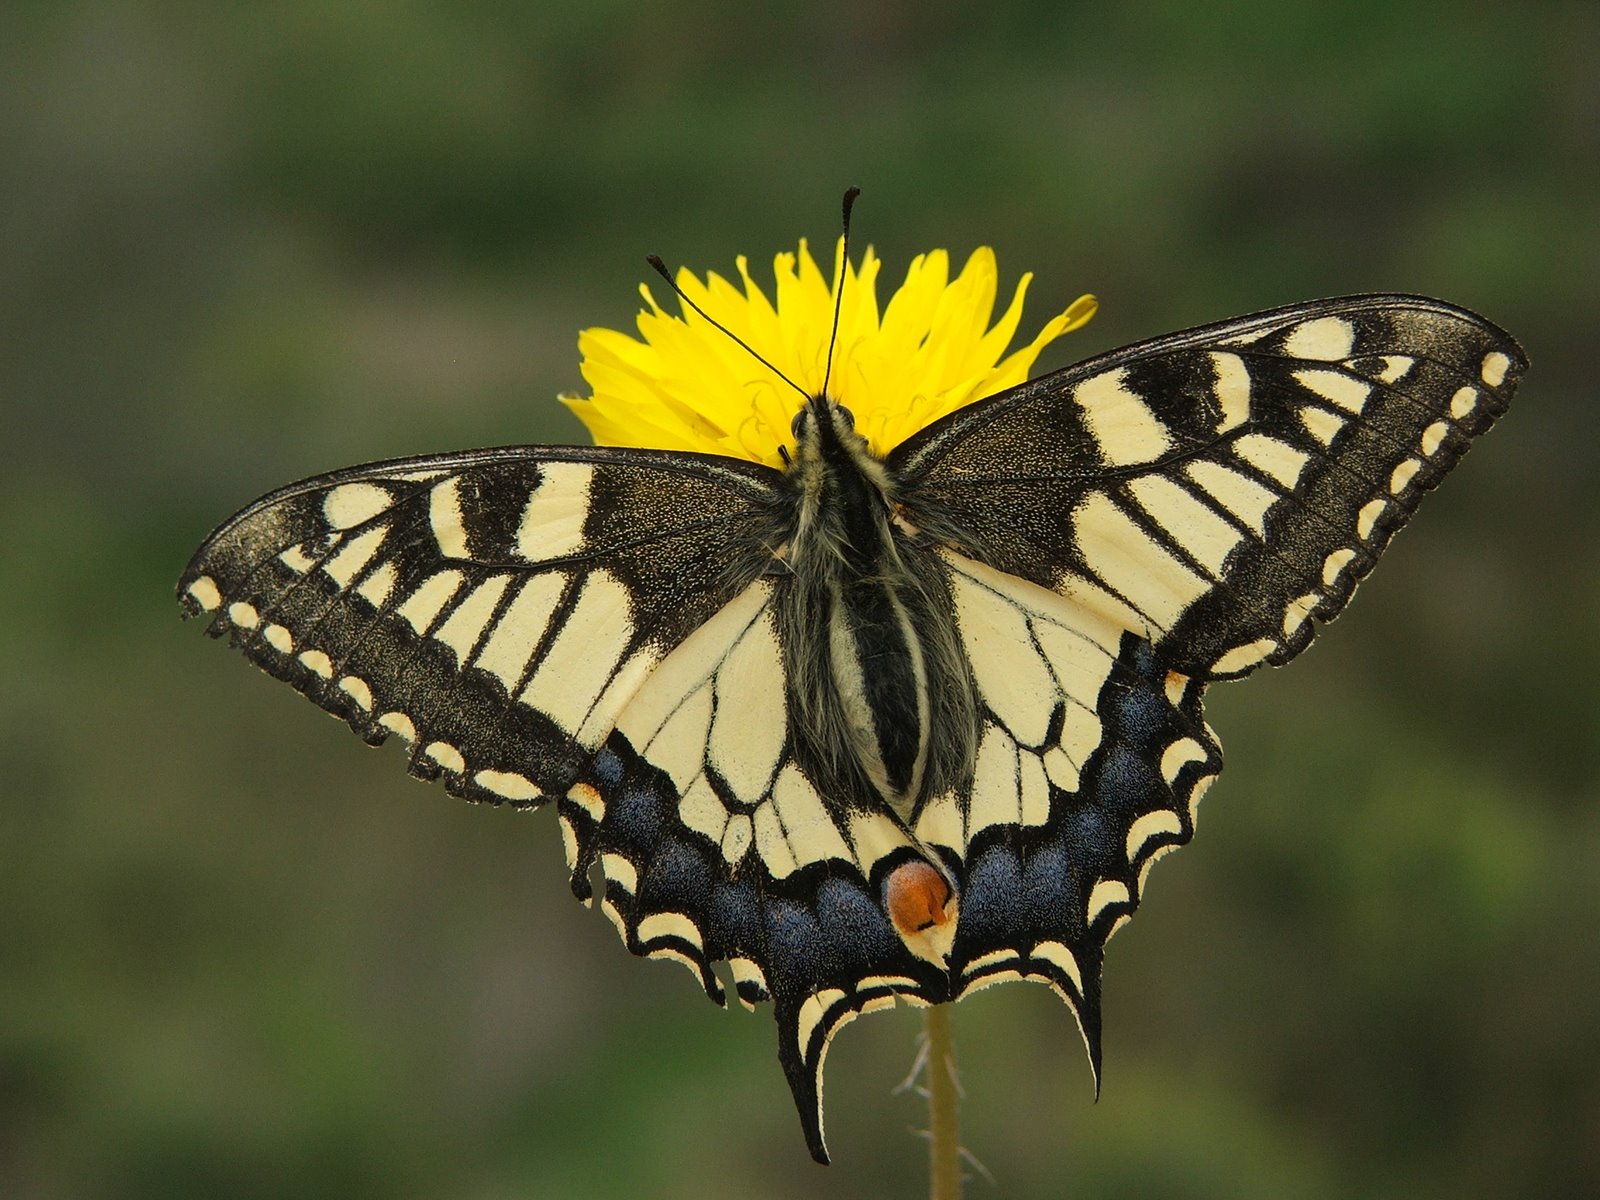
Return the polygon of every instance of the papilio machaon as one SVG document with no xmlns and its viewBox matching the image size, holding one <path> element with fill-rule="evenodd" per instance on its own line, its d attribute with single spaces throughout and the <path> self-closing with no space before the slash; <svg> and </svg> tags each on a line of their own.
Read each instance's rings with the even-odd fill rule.
<svg viewBox="0 0 1600 1200">
<path fill-rule="evenodd" d="M 714 963 L 725 962 L 740 1002 L 774 1002 L 781 1057 L 813 1156 L 826 1162 L 819 1087 L 826 1046 L 844 1021 L 900 1000 L 936 1004 L 1018 977 L 1046 982 L 1075 1010 L 1098 1078 L 1101 964 L 1106 939 L 1136 909 L 1150 864 L 1192 837 L 1196 803 L 1222 764 L 1200 706 L 1206 685 L 1292 659 L 1341 608 L 1420 499 L 1504 410 L 1526 360 L 1513 338 L 1471 313 L 1428 298 L 1377 294 L 1294 305 L 1139 343 L 1020 385 L 948 414 L 878 458 L 829 395 L 798 401 L 787 468 L 706 454 L 609 448 L 515 447 L 374 463 L 297 482 L 247 506 L 208 537 L 178 583 L 185 609 L 376 745 L 394 732 L 410 743 L 409 771 L 468 799 L 530 807 L 554 802 L 577 897 L 592 903 L 591 872 L 604 876 L 599 902 L 632 952 L 686 963 L 715 1002 L 726 1004 Z"/>
</svg>

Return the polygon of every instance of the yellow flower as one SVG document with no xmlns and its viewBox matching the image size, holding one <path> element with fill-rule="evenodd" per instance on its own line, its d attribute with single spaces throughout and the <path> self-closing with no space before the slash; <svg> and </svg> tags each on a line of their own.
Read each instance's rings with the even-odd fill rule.
<svg viewBox="0 0 1600 1200">
<path fill-rule="evenodd" d="M 843 261 L 843 238 L 835 249 L 834 286 L 826 281 L 802 239 L 797 252 L 775 256 L 775 302 L 752 280 L 745 257 L 736 260 L 744 291 L 713 272 L 703 282 L 684 268 L 676 276 L 683 293 L 809 394 L 822 390 L 840 268 L 843 264 L 844 290 L 828 391 L 853 412 L 856 427 L 880 456 L 942 415 L 1023 381 L 1043 346 L 1087 321 L 1097 308 L 1093 296 L 1081 297 L 1046 324 L 1031 343 L 1001 358 L 1018 326 L 1030 273 L 1020 279 L 1008 309 L 990 326 L 999 287 L 995 255 L 987 246 L 977 249 L 952 281 L 948 252 L 938 249 L 913 259 L 903 283 L 880 312 L 875 289 L 880 263 L 869 246 L 859 268 Z M 640 289 L 647 306 L 637 320 L 641 340 L 615 330 L 589 329 L 580 333 L 581 370 L 592 396 L 562 395 L 600 444 L 709 452 L 781 466 L 780 447 L 792 447 L 791 423 L 802 402 L 795 390 L 703 317 L 687 308 L 682 316 L 666 313 L 645 285 Z"/>
</svg>

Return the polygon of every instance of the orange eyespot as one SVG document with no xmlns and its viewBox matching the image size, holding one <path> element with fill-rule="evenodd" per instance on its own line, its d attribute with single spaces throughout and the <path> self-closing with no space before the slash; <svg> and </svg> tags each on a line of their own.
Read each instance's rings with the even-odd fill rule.
<svg viewBox="0 0 1600 1200">
<path fill-rule="evenodd" d="M 924 932 L 951 919 L 950 905 L 952 890 L 946 878 L 926 861 L 916 860 L 903 864 L 892 871 L 884 885 L 886 907 L 897 930 L 904 937 Z"/>
</svg>

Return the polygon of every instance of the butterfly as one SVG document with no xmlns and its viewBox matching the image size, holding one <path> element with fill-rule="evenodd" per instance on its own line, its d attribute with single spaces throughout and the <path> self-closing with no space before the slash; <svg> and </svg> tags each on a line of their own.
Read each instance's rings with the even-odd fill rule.
<svg viewBox="0 0 1600 1200">
<path fill-rule="evenodd" d="M 1221 769 L 1221 749 L 1201 710 L 1207 686 L 1291 660 L 1344 605 L 1422 498 L 1504 411 L 1527 360 L 1512 337 L 1471 312 L 1421 296 L 1365 295 L 1293 305 L 1140 342 L 1002 391 L 943 416 L 880 456 L 827 390 L 797 397 L 784 467 L 711 454 L 637 449 L 521 446 L 371 463 L 296 482 L 248 505 L 207 537 L 178 583 L 185 610 L 376 745 L 395 733 L 409 745 L 409 771 L 471 801 L 555 809 L 576 896 L 606 913 L 632 953 L 682 962 L 716 1003 L 727 1004 L 721 963 L 741 1004 L 773 1003 L 780 1057 L 813 1158 L 826 1163 L 820 1084 L 828 1042 L 847 1020 L 897 1003 L 940 1004 L 1008 979 L 1044 982 L 1073 1009 L 1099 1080 L 1101 968 L 1107 939 L 1137 909 L 1152 862 L 1192 838 L 1198 801 Z"/>
</svg>

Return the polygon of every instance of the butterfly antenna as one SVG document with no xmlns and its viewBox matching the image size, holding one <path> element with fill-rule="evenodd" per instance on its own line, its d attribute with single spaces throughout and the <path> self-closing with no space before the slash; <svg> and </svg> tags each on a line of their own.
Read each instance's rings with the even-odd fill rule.
<svg viewBox="0 0 1600 1200">
<path fill-rule="evenodd" d="M 860 194 L 861 188 L 852 185 L 844 194 L 842 205 L 842 236 L 841 257 L 837 270 L 838 289 L 836 293 L 832 329 L 830 335 L 822 394 L 827 395 L 841 314 L 845 278 L 849 262 L 849 239 L 852 209 L 855 201 Z"/>
<path fill-rule="evenodd" d="M 810 395 L 766 358 L 726 327 L 708 314 L 685 293 L 672 276 L 661 257 L 657 255 L 647 255 L 647 262 L 664 279 L 681 301 L 742 348 L 754 358 L 809 401 Z"/>
</svg>

